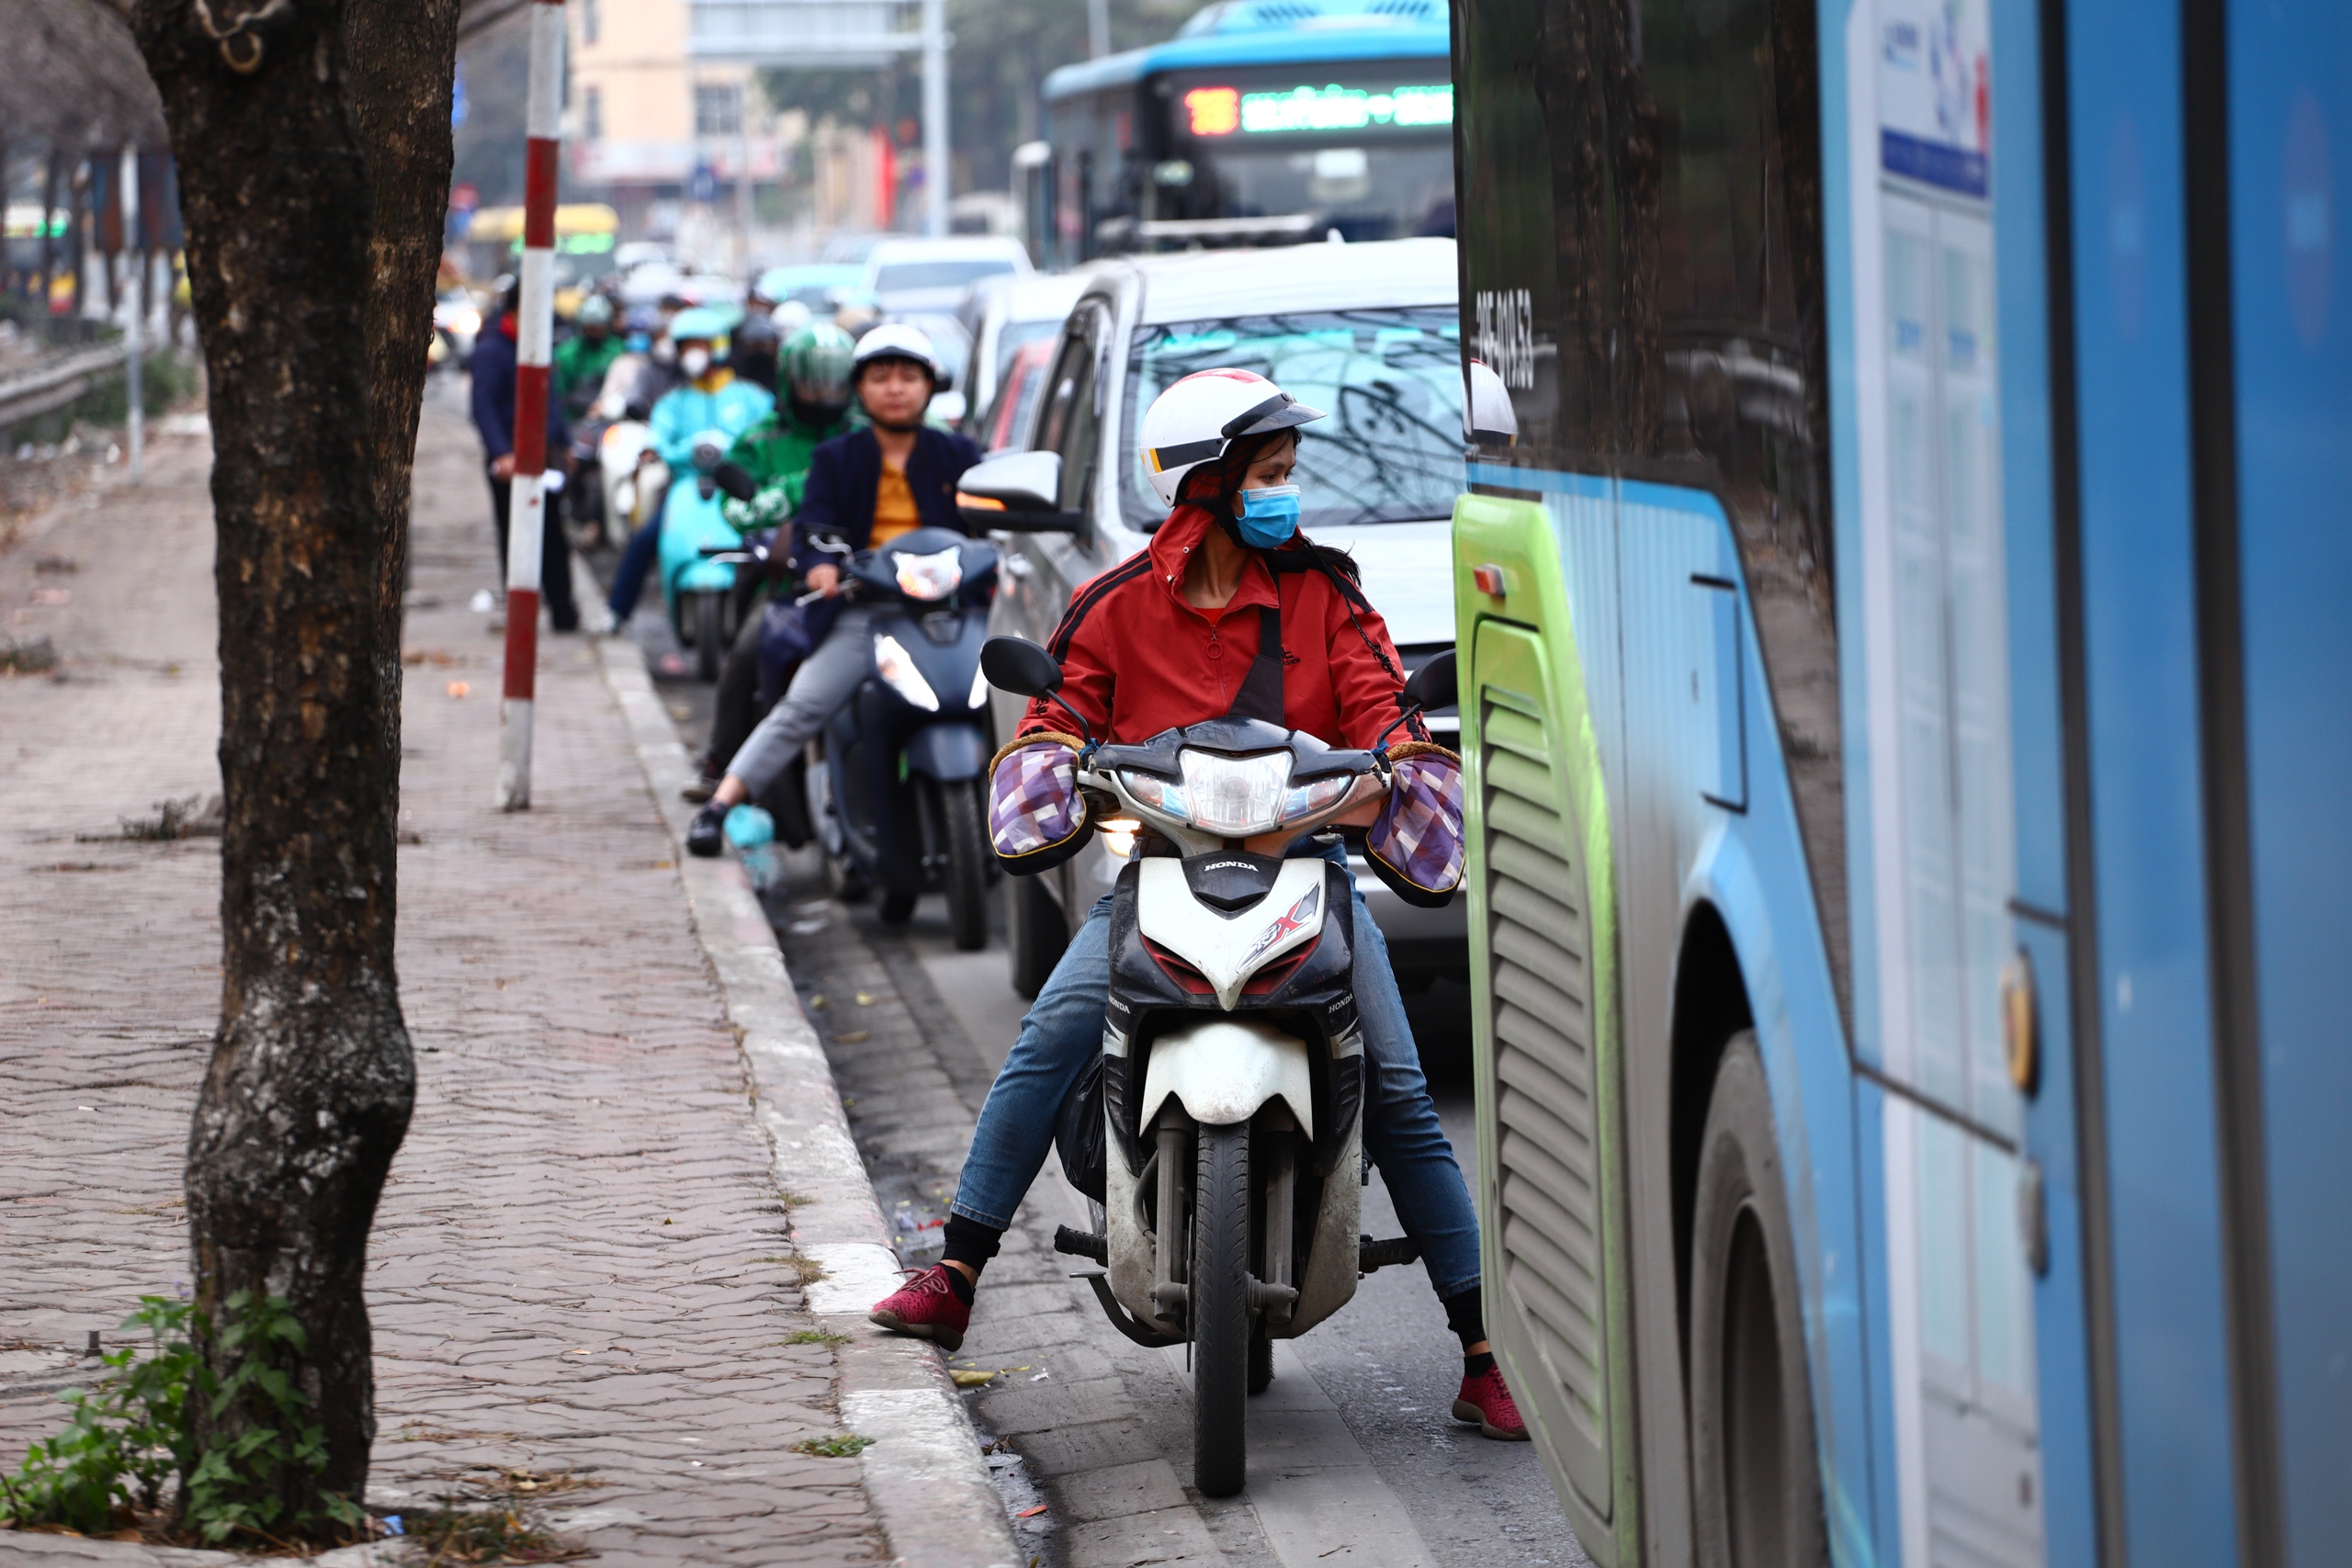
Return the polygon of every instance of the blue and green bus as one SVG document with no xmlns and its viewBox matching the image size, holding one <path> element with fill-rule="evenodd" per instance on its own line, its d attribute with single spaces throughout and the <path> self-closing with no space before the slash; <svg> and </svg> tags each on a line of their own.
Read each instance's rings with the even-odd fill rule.
<svg viewBox="0 0 2352 1568">
<path fill-rule="evenodd" d="M 1046 157 L 1028 165 L 1026 198 L 1032 255 L 1045 268 L 1067 266 L 1103 254 L 1343 240 L 1384 240 L 1453 232 L 1453 89 L 1445 0 L 1218 0 L 1195 13 L 1170 41 L 1054 71 L 1045 81 Z"/>
<path fill-rule="evenodd" d="M 2339 201 L 2352 167 L 2352 9 L 2332 0 L 1457 0 L 1452 38 L 1472 486 L 1455 516 L 1463 734 L 1474 813 L 1472 938 L 1490 1325 L 1578 1537 L 1600 1564 L 2321 1568 L 2352 1560 L 2352 984 L 2341 906 L 2352 878 L 2352 285 Z"/>
</svg>

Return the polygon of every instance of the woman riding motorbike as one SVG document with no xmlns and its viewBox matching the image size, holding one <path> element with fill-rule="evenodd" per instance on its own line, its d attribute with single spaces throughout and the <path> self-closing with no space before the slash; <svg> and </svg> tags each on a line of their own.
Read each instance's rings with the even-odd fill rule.
<svg viewBox="0 0 2352 1568">
<path fill-rule="evenodd" d="M 731 440 L 773 411 L 774 394 L 750 382 L 737 379 L 727 363 L 728 319 L 715 309 L 697 307 L 679 312 L 671 321 L 670 335 L 677 349 L 676 365 L 686 379 L 662 395 L 650 410 L 649 463 L 656 457 L 676 475 L 687 470 L 697 438 L 716 429 Z M 607 617 L 613 629 L 626 627 L 659 551 L 663 512 L 658 507 L 624 549 L 607 602 Z"/>
<path fill-rule="evenodd" d="M 1324 416 L 1251 372 L 1216 368 L 1183 378 L 1151 404 L 1138 434 L 1156 490 L 1174 509 L 1147 548 L 1080 588 L 1048 647 L 1065 672 L 1059 695 L 1099 739 L 1125 745 L 1226 714 L 1267 719 L 1340 747 L 1369 748 L 1404 719 L 1414 739 L 1390 747 L 1395 784 L 1364 779 L 1364 798 L 1339 822 L 1366 829 L 1367 854 L 1387 885 L 1417 902 L 1443 902 L 1462 874 L 1459 759 L 1430 743 L 1405 709 L 1398 661 L 1383 621 L 1356 587 L 1351 561 L 1298 535 L 1299 488 L 1290 483 L 1301 426 Z M 979 1276 L 1051 1146 L 1057 1111 L 1090 1057 L 1101 1050 L 1108 989 L 1110 895 L 1096 902 L 1033 1006 L 984 1105 L 945 1228 L 944 1258 L 875 1307 L 873 1322 L 955 1348 L 960 1344 Z M 1383 939 L 1357 895 L 1355 991 L 1368 1059 L 1363 1145 L 1381 1170 L 1464 1352 L 1464 1374 L 1453 1413 L 1494 1438 L 1522 1439 L 1528 1435 L 1485 1337 L 1476 1214 L 1429 1094 Z M 1091 829 L 1075 791 L 1076 738 L 1055 704 L 1034 699 L 995 764 L 989 820 L 1000 861 L 1014 874 L 1045 869 L 1074 852 Z"/>
<path fill-rule="evenodd" d="M 823 599 L 807 610 L 809 651 L 784 693 L 729 761 L 727 773 L 688 830 L 687 849 L 698 856 L 718 854 L 726 812 L 765 790 L 840 705 L 854 694 L 871 665 L 868 609 L 841 604 L 841 556 L 816 547 L 817 536 L 826 536 L 854 553 L 927 525 L 967 533 L 955 504 L 956 480 L 982 456 L 976 443 L 922 424 L 924 412 L 945 375 L 928 336 L 909 324 L 875 327 L 859 342 L 854 358 L 854 388 L 871 424 L 825 443 L 813 453 L 794 531 L 792 567 Z"/>
</svg>

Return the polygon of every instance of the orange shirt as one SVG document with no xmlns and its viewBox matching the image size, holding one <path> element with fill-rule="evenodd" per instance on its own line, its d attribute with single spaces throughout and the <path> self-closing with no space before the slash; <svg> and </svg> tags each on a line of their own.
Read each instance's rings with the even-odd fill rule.
<svg viewBox="0 0 2352 1568">
<path fill-rule="evenodd" d="M 918 527 L 921 521 L 914 498 L 903 468 L 885 461 L 882 466 L 876 499 L 874 520 L 868 544 L 878 547 Z"/>
</svg>

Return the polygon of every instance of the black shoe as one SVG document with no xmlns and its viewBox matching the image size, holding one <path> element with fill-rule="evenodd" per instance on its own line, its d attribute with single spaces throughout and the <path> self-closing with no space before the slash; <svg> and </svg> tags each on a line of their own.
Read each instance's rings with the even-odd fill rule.
<svg viewBox="0 0 2352 1568">
<path fill-rule="evenodd" d="M 725 819 L 729 807 L 714 803 L 706 806 L 695 816 L 686 836 L 686 847 L 691 854 L 703 858 L 716 858 L 721 853 Z"/>
</svg>

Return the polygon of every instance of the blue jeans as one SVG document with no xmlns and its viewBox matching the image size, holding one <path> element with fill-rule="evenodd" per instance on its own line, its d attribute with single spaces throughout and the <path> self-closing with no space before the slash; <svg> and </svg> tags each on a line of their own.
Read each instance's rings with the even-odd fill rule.
<svg viewBox="0 0 2352 1568">
<path fill-rule="evenodd" d="M 1358 893 L 1354 896 L 1355 993 L 1367 1060 L 1363 1143 L 1382 1173 L 1407 1234 L 1419 1242 L 1432 1285 L 1442 1299 L 1481 1283 L 1477 1220 L 1464 1179 L 1431 1101 L 1381 933 Z M 1091 1055 L 1101 1050 L 1107 999 L 1110 897 L 1098 899 L 1023 1021 L 1021 1031 L 984 1103 L 962 1171 L 952 1212 L 1000 1231 L 1006 1228 L 1051 1148 L 1056 1113 Z"/>
<path fill-rule="evenodd" d="M 616 623 L 626 625 L 632 615 L 649 573 L 657 558 L 662 527 L 660 517 L 639 528 L 629 539 L 616 569 L 607 604 Z"/>
</svg>

